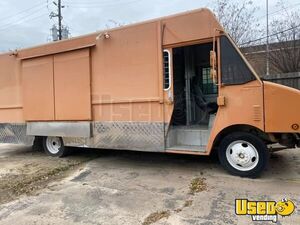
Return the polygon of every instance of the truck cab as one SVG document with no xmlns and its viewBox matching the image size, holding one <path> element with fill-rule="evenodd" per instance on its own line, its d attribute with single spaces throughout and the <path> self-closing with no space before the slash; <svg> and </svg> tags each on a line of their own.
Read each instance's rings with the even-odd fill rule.
<svg viewBox="0 0 300 225">
<path fill-rule="evenodd" d="M 208 155 L 215 151 L 218 153 L 221 164 L 231 173 L 235 175 L 253 177 L 261 173 L 267 164 L 270 151 L 270 144 L 280 143 L 280 149 L 299 147 L 299 129 L 300 119 L 297 113 L 300 109 L 300 91 L 270 82 L 262 81 L 242 54 L 233 41 L 224 31 L 215 30 L 215 36 L 211 40 L 201 43 L 166 50 L 172 52 L 173 66 L 174 103 L 174 109 L 167 139 L 167 152 L 185 152 L 190 151 L 195 153 Z"/>
</svg>

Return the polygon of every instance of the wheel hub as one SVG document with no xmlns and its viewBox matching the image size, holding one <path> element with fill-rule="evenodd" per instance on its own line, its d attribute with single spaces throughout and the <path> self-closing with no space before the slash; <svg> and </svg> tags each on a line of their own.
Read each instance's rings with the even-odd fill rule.
<svg viewBox="0 0 300 225">
<path fill-rule="evenodd" d="M 239 156 L 240 159 L 244 159 L 245 157 L 244 153 L 240 153 Z"/>
<path fill-rule="evenodd" d="M 236 141 L 230 144 L 227 149 L 226 151 L 226 155 L 227 159 L 231 166 L 232 166 L 236 169 L 243 171 L 248 171 L 252 169 L 258 164 L 258 160 L 259 158 L 258 153 L 256 149 L 251 143 L 244 141 L 240 140 L 242 141 Z"/>
<path fill-rule="evenodd" d="M 55 155 L 56 154 L 60 151 L 61 145 L 62 147 L 61 139 L 57 137 L 47 137 L 46 144 L 47 148 L 50 153 Z"/>
</svg>

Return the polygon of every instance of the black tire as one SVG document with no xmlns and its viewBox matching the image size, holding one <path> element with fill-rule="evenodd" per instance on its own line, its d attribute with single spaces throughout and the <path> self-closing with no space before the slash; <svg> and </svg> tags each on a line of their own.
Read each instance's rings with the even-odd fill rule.
<svg viewBox="0 0 300 225">
<path fill-rule="evenodd" d="M 32 147 L 33 151 L 43 151 L 43 137 L 36 136 L 34 140 L 33 145 Z"/>
<path fill-rule="evenodd" d="M 68 155 L 68 151 L 66 147 L 64 146 L 63 139 L 60 137 L 44 137 L 43 140 L 43 145 L 45 153 L 50 156 L 55 157 L 64 157 Z M 53 148 L 50 147 L 52 146 L 49 146 L 52 141 L 52 144 Z"/>
<path fill-rule="evenodd" d="M 236 132 L 228 135 L 223 138 L 220 144 L 218 154 L 221 165 L 231 174 L 243 177 L 247 177 L 254 178 L 259 176 L 267 166 L 269 159 L 269 152 L 265 143 L 258 137 L 250 133 L 242 132 Z M 234 164 L 236 161 L 233 160 L 246 160 L 244 161 L 238 161 L 238 163 Z M 256 155 L 250 154 L 244 153 L 249 151 Z M 247 167 L 246 163 L 251 164 Z M 235 149 L 232 147 L 237 146 Z"/>
</svg>

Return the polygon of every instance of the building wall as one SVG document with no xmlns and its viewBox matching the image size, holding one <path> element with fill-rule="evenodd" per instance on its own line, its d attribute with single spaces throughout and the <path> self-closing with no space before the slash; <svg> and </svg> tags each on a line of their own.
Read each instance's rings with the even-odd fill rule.
<svg viewBox="0 0 300 225">
<path fill-rule="evenodd" d="M 292 72 L 300 72 L 299 63 L 297 70 L 296 61 L 300 56 L 300 40 L 294 40 L 296 41 L 279 42 L 275 43 L 271 43 L 269 47 L 270 53 L 269 70 L 270 74 L 276 74 Z M 258 74 L 258 75 L 263 76 L 266 74 L 266 67 L 267 61 L 266 63 L 267 56 L 266 49 L 266 45 L 258 45 L 256 46 L 252 46 L 241 48 L 241 50 L 250 63 L 254 68 Z"/>
<path fill-rule="evenodd" d="M 274 66 L 271 61 L 269 65 L 270 71 L 270 73 L 267 77 L 266 72 L 266 57 L 267 59 L 266 50 L 266 46 L 264 45 L 259 45 L 257 46 L 253 46 L 242 48 L 241 49 L 241 50 L 249 62 L 258 74 L 258 75 L 264 79 L 269 81 L 287 86 L 298 89 L 300 89 L 300 71 L 298 72 L 287 73 L 283 73 L 276 68 Z M 276 44 L 271 45 L 271 52 L 272 50 L 273 49 L 280 48 L 280 43 L 276 43 Z M 300 44 L 299 42 L 295 42 Z"/>
<path fill-rule="evenodd" d="M 246 58 L 258 74 L 258 75 L 262 77 L 263 76 L 266 74 L 266 57 L 267 59 L 266 53 L 265 46 L 259 45 L 261 46 L 254 46 L 243 48 L 241 48 L 242 53 L 244 54 Z M 271 74 L 276 73 L 276 69 L 271 66 L 270 68 L 270 72 Z"/>
</svg>

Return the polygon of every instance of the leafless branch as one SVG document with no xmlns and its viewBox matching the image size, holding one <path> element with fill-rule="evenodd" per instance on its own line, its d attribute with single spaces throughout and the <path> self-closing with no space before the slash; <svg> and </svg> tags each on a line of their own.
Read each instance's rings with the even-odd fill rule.
<svg viewBox="0 0 300 225">
<path fill-rule="evenodd" d="M 255 16 L 255 12 L 258 8 L 254 6 L 252 0 L 247 0 L 236 2 L 229 1 L 225 0 L 215 0 L 214 12 L 226 30 L 236 42 L 238 44 L 244 43 L 256 37 L 259 32 L 259 26 L 258 21 Z"/>
<path fill-rule="evenodd" d="M 278 34 L 271 38 L 272 43 L 270 50 L 270 63 L 279 73 L 283 73 L 296 72 L 300 71 L 300 19 L 300 15 L 298 11 L 294 11 L 290 12 L 286 10 L 284 2 L 281 0 L 278 2 L 278 6 L 281 6 L 282 10 L 282 14 L 278 14 L 278 15 L 271 23 L 270 28 L 272 33 L 276 33 Z M 283 30 L 289 30 L 286 32 L 279 32 Z"/>
</svg>

